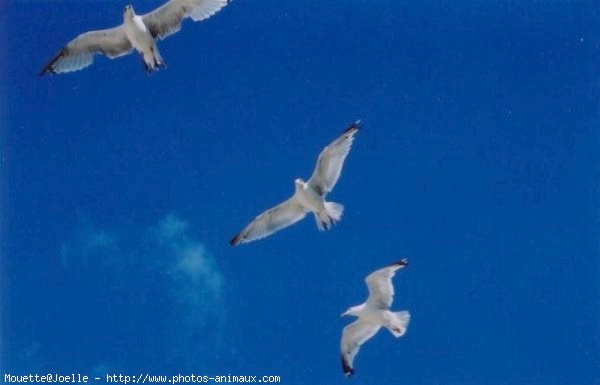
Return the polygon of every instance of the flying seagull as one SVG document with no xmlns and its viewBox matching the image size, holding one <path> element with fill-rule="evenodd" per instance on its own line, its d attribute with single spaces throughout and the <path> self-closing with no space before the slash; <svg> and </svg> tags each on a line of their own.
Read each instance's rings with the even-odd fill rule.
<svg viewBox="0 0 600 385">
<path fill-rule="evenodd" d="M 105 55 L 112 59 L 128 54 L 134 49 L 140 53 L 146 71 L 150 72 L 166 67 L 157 47 L 155 39 L 162 39 L 179 31 L 183 20 L 188 17 L 195 21 L 200 21 L 208 18 L 228 4 L 230 0 L 171 0 L 146 15 L 136 15 L 132 6 L 128 5 L 124 8 L 123 17 L 123 24 L 113 28 L 87 32 L 79 35 L 58 52 L 39 73 L 40 77 L 47 74 L 65 73 L 80 70 L 92 64 L 95 54 L 100 53 Z"/>
<path fill-rule="evenodd" d="M 378 270 L 365 277 L 369 292 L 368 300 L 360 305 L 351 307 L 341 316 L 355 316 L 359 318 L 344 328 L 341 340 L 341 359 L 343 372 L 348 377 L 354 374 L 353 361 L 362 344 L 375 335 L 382 326 L 387 328 L 395 337 L 402 337 L 405 333 L 411 317 L 408 311 L 391 312 L 389 308 L 393 302 L 394 290 L 392 279 L 396 271 L 408 264 L 408 259 L 403 259 L 384 268 Z"/>
<path fill-rule="evenodd" d="M 334 187 L 340 176 L 344 161 L 348 154 L 354 140 L 354 136 L 361 126 L 360 119 L 350 125 L 343 134 L 323 149 L 318 158 L 316 167 L 310 179 L 306 182 L 300 179 L 295 179 L 295 191 L 292 197 L 280 204 L 264 212 L 257 217 L 239 233 L 229 241 L 232 246 L 249 242 L 266 237 L 301 220 L 310 212 L 314 214 L 318 229 L 322 231 L 330 228 L 332 224 L 340 220 L 343 212 L 343 205 L 337 203 L 325 201 L 325 197 Z"/>
</svg>

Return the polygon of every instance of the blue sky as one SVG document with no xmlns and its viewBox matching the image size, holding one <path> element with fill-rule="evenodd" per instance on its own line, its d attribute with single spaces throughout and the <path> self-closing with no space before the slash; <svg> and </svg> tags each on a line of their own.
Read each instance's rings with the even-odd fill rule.
<svg viewBox="0 0 600 385">
<path fill-rule="evenodd" d="M 184 24 L 182 32 L 158 44 L 169 68 L 148 77 L 135 54 L 115 60 L 99 57 L 93 66 L 81 72 L 40 79 L 34 75 L 61 46 L 82 31 L 113 26 L 121 20 L 122 4 L 104 1 L 30 1 L 0 5 L 0 40 L 5 58 L 1 77 L 2 229 L 0 366 L 3 372 L 126 372 L 281 375 L 284 384 L 345 383 L 339 364 L 339 337 L 348 320 L 339 314 L 367 297 L 363 277 L 373 270 L 405 256 L 411 265 L 397 275 L 394 309 L 411 311 L 413 317 L 406 336 L 397 340 L 383 330 L 363 347 L 355 362 L 357 384 L 594 384 L 600 382 L 600 154 L 600 74 L 600 9 L 594 1 L 458 1 L 306 1 L 236 0 L 208 22 Z M 292 194 L 294 178 L 309 178 L 319 151 L 354 120 L 364 121 L 331 199 L 346 206 L 343 220 L 327 233 L 319 233 L 311 218 L 266 239 L 232 249 L 226 242 L 258 213 Z M 140 1 L 133 4 L 141 14 L 161 1 Z"/>
</svg>

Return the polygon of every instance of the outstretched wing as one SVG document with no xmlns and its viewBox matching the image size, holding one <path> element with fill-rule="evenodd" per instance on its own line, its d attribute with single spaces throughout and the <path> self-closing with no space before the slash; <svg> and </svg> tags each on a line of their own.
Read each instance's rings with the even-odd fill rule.
<svg viewBox="0 0 600 385">
<path fill-rule="evenodd" d="M 181 29 L 182 20 L 188 17 L 195 21 L 200 21 L 209 18 L 230 2 L 230 0 L 171 0 L 160 7 L 149 13 L 142 16 L 144 22 L 153 37 L 163 39 L 168 36 L 177 32 Z"/>
<path fill-rule="evenodd" d="M 324 196 L 331 191 L 339 179 L 344 162 L 351 148 L 355 134 L 361 126 L 360 120 L 350 125 L 343 134 L 323 149 L 318 158 L 316 167 L 311 177 L 308 181 L 309 185 L 322 196 Z"/>
<path fill-rule="evenodd" d="M 367 305 L 382 309 L 387 309 L 392 305 L 394 293 L 394 288 L 392 283 L 392 279 L 397 270 L 407 265 L 409 260 L 403 259 L 384 268 L 377 270 L 366 277 L 366 282 L 369 292 L 369 296 L 367 300 Z"/>
<path fill-rule="evenodd" d="M 304 218 L 308 211 L 292 197 L 286 201 L 264 212 L 258 216 L 242 231 L 230 240 L 230 245 L 235 246 L 241 243 L 246 243 L 269 236 L 277 231 L 293 224 Z"/>
<path fill-rule="evenodd" d="M 92 64 L 95 54 L 100 53 L 105 55 L 111 58 L 115 58 L 127 54 L 132 51 L 132 46 L 126 35 L 123 25 L 109 29 L 94 31 L 89 31 L 78 36 L 70 42 L 57 53 L 39 73 L 40 76 L 48 73 L 53 74 L 70 72 L 80 70 Z"/>
<path fill-rule="evenodd" d="M 354 373 L 353 364 L 354 359 L 359 350 L 361 345 L 377 333 L 381 326 L 367 323 L 359 319 L 354 322 L 343 329 L 341 344 L 342 368 L 346 376 L 350 376 Z"/>
</svg>

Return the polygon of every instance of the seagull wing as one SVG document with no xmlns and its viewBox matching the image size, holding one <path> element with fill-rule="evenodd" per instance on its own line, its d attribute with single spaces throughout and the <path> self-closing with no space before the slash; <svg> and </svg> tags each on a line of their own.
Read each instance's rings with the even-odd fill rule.
<svg viewBox="0 0 600 385">
<path fill-rule="evenodd" d="M 177 32 L 181 29 L 181 22 L 188 17 L 195 21 L 200 21 L 209 18 L 230 2 L 230 0 L 171 0 L 160 7 L 149 13 L 142 16 L 144 22 L 153 37 L 163 39 L 168 36 Z"/>
<path fill-rule="evenodd" d="M 269 236 L 277 231 L 293 224 L 304 218 L 308 211 L 293 197 L 286 201 L 264 212 L 258 216 L 242 231 L 230 240 L 230 245 L 235 246 L 241 243 L 246 243 Z"/>
<path fill-rule="evenodd" d="M 360 318 L 343 329 L 341 342 L 342 368 L 346 376 L 350 376 L 354 373 L 353 366 L 353 361 L 360 348 L 361 345 L 377 333 L 381 326 L 379 325 L 375 325 L 362 321 Z"/>
<path fill-rule="evenodd" d="M 101 53 L 111 58 L 115 58 L 127 54 L 133 50 L 132 46 L 125 33 L 124 25 L 109 29 L 94 31 L 89 31 L 78 36 L 70 42 L 56 54 L 40 72 L 40 76 L 49 73 L 53 74 L 70 72 L 80 70 L 92 64 L 95 54 Z"/>
<path fill-rule="evenodd" d="M 308 183 L 316 191 L 323 197 L 332 190 L 340 176 L 343 165 L 352 145 L 355 134 L 360 127 L 360 121 L 356 121 L 347 128 L 343 134 L 323 149 L 318 158 L 316 167 Z"/>
<path fill-rule="evenodd" d="M 384 268 L 377 270 L 366 277 L 366 282 L 369 292 L 369 296 L 367 300 L 367 305 L 381 309 L 387 309 L 392 305 L 394 293 L 394 288 L 392 283 L 392 279 L 397 270 L 407 265 L 409 263 L 405 258 Z"/>
</svg>

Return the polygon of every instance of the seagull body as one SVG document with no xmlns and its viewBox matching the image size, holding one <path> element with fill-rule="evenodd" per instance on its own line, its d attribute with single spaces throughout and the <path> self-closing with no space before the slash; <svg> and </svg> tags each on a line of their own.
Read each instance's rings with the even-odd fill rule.
<svg viewBox="0 0 600 385">
<path fill-rule="evenodd" d="M 92 64 L 95 54 L 100 53 L 105 55 L 112 59 L 128 54 L 134 49 L 139 52 L 147 72 L 151 72 L 166 67 L 157 47 L 155 39 L 163 39 L 180 30 L 182 21 L 188 17 L 195 21 L 203 20 L 211 16 L 228 4 L 230 0 L 171 0 L 160 7 L 151 12 L 144 15 L 136 15 L 131 4 L 125 7 L 123 15 L 123 24 L 113 28 L 102 30 L 86 32 L 76 37 L 57 53 L 40 72 L 40 76 L 47 74 L 65 73 L 80 70 Z"/>
<path fill-rule="evenodd" d="M 309 213 L 314 213 L 317 226 L 320 231 L 328 229 L 335 223 L 339 221 L 343 213 L 343 205 L 337 203 L 324 201 L 326 196 L 332 190 L 340 176 L 344 161 L 350 150 L 356 133 L 360 127 L 360 121 L 356 121 L 347 128 L 342 135 L 335 140 L 320 153 L 316 167 L 310 179 L 306 182 L 301 179 L 295 179 L 295 188 L 293 196 L 284 202 L 264 212 L 258 216 L 243 230 L 229 241 L 232 246 L 249 242 L 266 237 L 301 220 Z"/>
<path fill-rule="evenodd" d="M 396 271 L 409 264 L 405 258 L 384 268 L 371 273 L 365 280 L 369 290 L 369 296 L 366 302 L 360 305 L 351 307 L 341 316 L 355 316 L 359 318 L 344 328 L 341 341 L 342 368 L 346 376 L 351 376 L 354 372 L 353 361 L 362 344 L 375 335 L 382 326 L 386 328 L 397 338 L 404 335 L 410 320 L 410 313 L 406 311 L 393 312 L 389 310 L 393 301 L 394 289 L 391 281 Z"/>
<path fill-rule="evenodd" d="M 142 58 L 146 71 L 151 71 L 165 66 L 157 47 L 156 43 L 149 30 L 145 24 L 142 17 L 134 13 L 133 6 L 129 5 L 125 7 L 124 18 L 124 23 L 123 23 L 126 36 L 131 44 L 142 56 Z"/>
<path fill-rule="evenodd" d="M 323 196 L 321 196 L 311 184 L 303 181 L 300 179 L 295 179 L 295 192 L 293 197 L 305 210 L 305 212 L 312 212 L 316 214 L 315 218 L 320 231 L 330 227 L 332 221 L 335 222 L 339 220 L 343 212 L 343 206 L 332 202 L 326 202 Z"/>
</svg>

